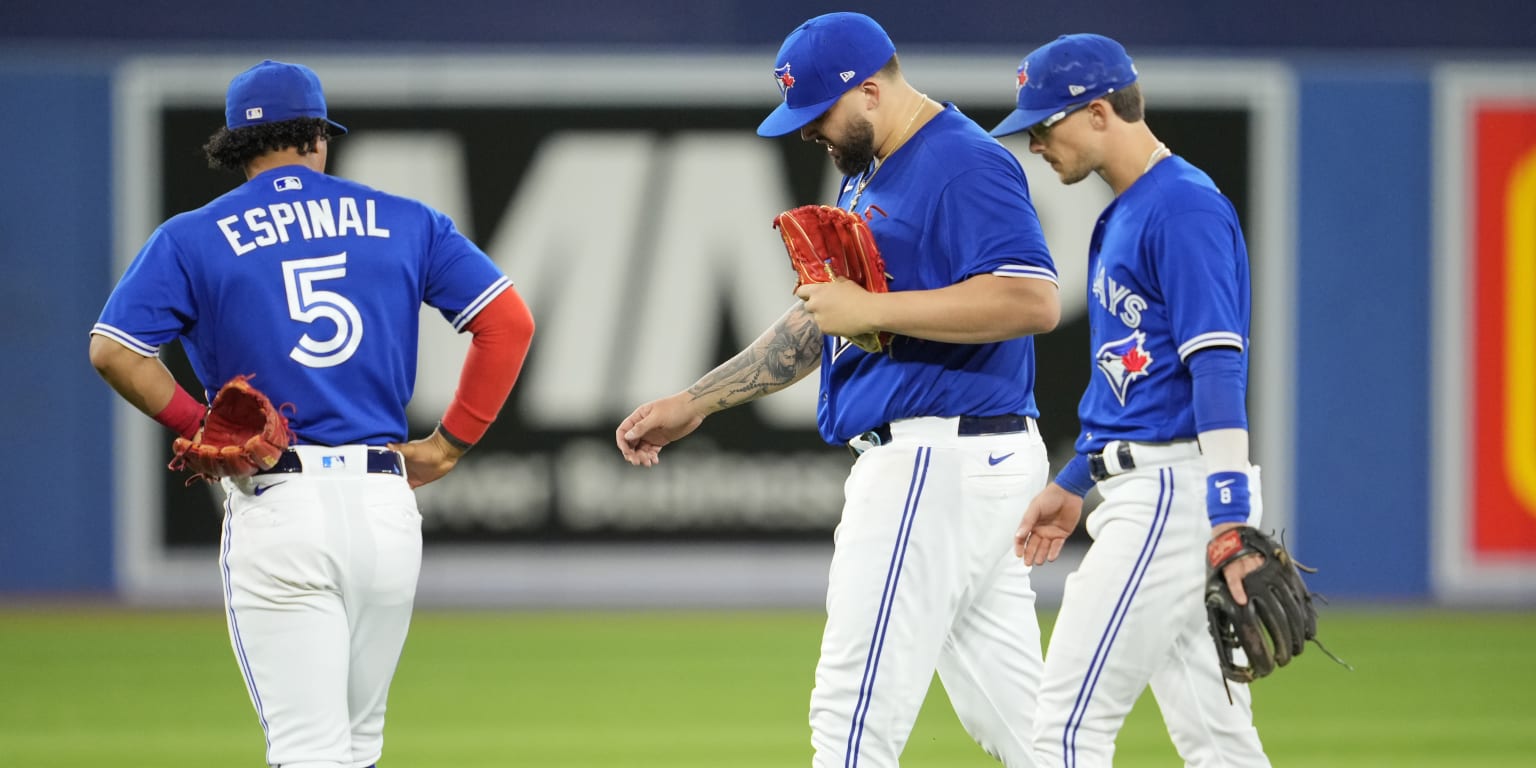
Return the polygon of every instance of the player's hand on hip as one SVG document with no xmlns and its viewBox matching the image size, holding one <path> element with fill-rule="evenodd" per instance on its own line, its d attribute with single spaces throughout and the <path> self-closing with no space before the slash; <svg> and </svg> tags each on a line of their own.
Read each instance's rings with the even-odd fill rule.
<svg viewBox="0 0 1536 768">
<path fill-rule="evenodd" d="M 850 280 L 840 278 L 832 282 L 800 285 L 794 294 L 803 301 L 804 309 L 810 314 L 824 334 L 851 338 L 881 330 L 870 322 L 870 304 L 877 299 L 878 294 L 872 294 Z"/>
<path fill-rule="evenodd" d="M 1257 570 L 1264 563 L 1264 555 L 1254 552 L 1238 558 L 1226 564 L 1222 569 L 1222 573 L 1235 602 L 1239 605 L 1247 605 L 1247 600 L 1243 580 L 1248 574 Z M 1224 523 L 1214 527 L 1212 531 L 1212 539 L 1230 529 L 1241 527 L 1242 523 Z"/>
<path fill-rule="evenodd" d="M 658 463 L 661 448 L 692 433 L 703 421 L 705 413 L 686 391 L 672 396 L 641 405 L 616 428 L 616 443 L 625 460 L 633 465 L 649 467 Z"/>
<path fill-rule="evenodd" d="M 405 443 L 391 443 L 386 447 L 400 453 L 404 459 L 410 488 L 418 488 L 439 479 L 452 470 L 464 452 L 450 443 L 435 429 L 431 434 L 423 438 Z"/>
<path fill-rule="evenodd" d="M 1029 566 L 1041 565 L 1057 559 L 1065 542 L 1076 527 L 1081 515 L 1083 499 L 1053 482 L 1049 484 L 1030 502 L 1014 535 L 1014 552 Z"/>
</svg>

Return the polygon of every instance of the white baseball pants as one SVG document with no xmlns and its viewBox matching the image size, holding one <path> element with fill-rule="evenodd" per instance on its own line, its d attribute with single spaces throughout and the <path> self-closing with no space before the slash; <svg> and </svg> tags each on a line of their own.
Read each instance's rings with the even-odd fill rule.
<svg viewBox="0 0 1536 768">
<path fill-rule="evenodd" d="M 1067 578 L 1062 606 L 1048 643 L 1034 748 L 1043 766 L 1055 768 L 1096 768 L 1112 766 L 1116 735 L 1143 690 L 1150 684 L 1173 743 L 1187 766 L 1232 768 L 1270 765 L 1253 724 L 1250 693 L 1246 685 L 1232 683 L 1230 703 L 1207 622 L 1204 605 L 1205 551 L 1211 528 L 1205 511 L 1207 466 L 1194 449 L 1188 458 L 1159 466 L 1142 466 L 1098 483 L 1104 501 L 1088 516 L 1087 530 L 1094 540 L 1078 569 Z M 1253 506 L 1250 524 L 1258 525 L 1262 512 L 1259 469 L 1249 469 Z"/>
<path fill-rule="evenodd" d="M 268 765 L 284 768 L 364 768 L 381 756 L 387 693 L 407 635 L 421 562 L 421 520 L 413 493 L 402 475 L 367 473 L 366 446 L 297 446 L 306 471 L 223 481 L 228 494 L 220 560 L 232 648 L 266 737 Z M 321 462 L 322 455 L 344 457 L 341 461 Z"/>
<path fill-rule="evenodd" d="M 828 613 L 810 708 L 815 767 L 878 768 L 896 766 L 936 670 L 963 726 L 985 750 L 1010 767 L 1034 766 L 1029 741 L 1042 665 L 1040 636 L 1028 568 L 1012 554 L 1012 535 L 1024 506 L 1043 487 L 1049 467 L 1038 429 L 1001 435 L 957 436 L 956 419 L 917 418 L 891 424 L 891 443 L 865 451 L 856 461 L 845 484 L 845 507 L 836 532 L 826 605 Z"/>
</svg>

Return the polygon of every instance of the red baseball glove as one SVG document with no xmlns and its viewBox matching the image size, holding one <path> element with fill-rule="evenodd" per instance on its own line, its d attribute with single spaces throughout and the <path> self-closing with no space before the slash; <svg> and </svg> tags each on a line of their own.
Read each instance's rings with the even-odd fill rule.
<svg viewBox="0 0 1536 768">
<path fill-rule="evenodd" d="M 775 217 L 774 226 L 780 231 L 791 263 L 798 276 L 797 287 L 810 283 L 826 283 L 842 278 L 853 281 L 871 293 L 884 293 L 889 291 L 884 264 L 866 221 L 856 213 L 825 205 L 806 205 L 784 212 Z M 878 353 L 888 348 L 893 336 L 890 332 L 872 332 L 849 339 L 867 352 Z"/>
<path fill-rule="evenodd" d="M 235 376 L 217 392 L 205 416 L 202 430 L 191 440 L 178 437 L 173 444 L 174 457 L 168 465 L 170 469 L 191 471 L 194 478 L 213 480 L 225 477 L 246 477 L 274 466 L 293 438 L 286 418 L 267 396 L 249 384 L 250 376 Z"/>
</svg>

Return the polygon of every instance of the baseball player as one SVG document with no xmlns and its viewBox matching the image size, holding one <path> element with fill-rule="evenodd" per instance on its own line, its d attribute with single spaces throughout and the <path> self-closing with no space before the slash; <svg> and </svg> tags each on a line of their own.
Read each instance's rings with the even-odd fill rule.
<svg viewBox="0 0 1536 768">
<path fill-rule="evenodd" d="M 615 430 L 618 448 L 632 465 L 652 466 L 665 446 L 693 432 L 708 415 L 783 389 L 820 368 L 819 432 L 828 443 L 846 444 L 855 452 L 829 573 L 826 622 L 809 710 L 815 766 L 895 767 L 936 669 L 962 723 L 983 749 L 1009 766 L 1034 766 L 1029 739 L 1042 658 L 1029 571 L 1008 546 L 1019 507 L 1045 484 L 1049 462 L 1035 422 L 1033 342 L 1029 335 L 1052 330 L 1060 318 L 1055 272 L 1017 159 L 954 106 L 933 101 L 907 83 L 885 30 L 864 14 L 832 13 L 808 20 L 786 37 L 772 71 L 784 100 L 757 128 L 762 137 L 790 134 L 823 145 L 844 180 L 837 204 L 865 216 L 890 276 L 890 293 L 870 293 L 849 281 L 802 285 L 795 304 L 750 346 L 681 392 L 640 406 Z M 888 350 L 870 354 L 847 338 L 877 332 L 895 333 Z"/>
<path fill-rule="evenodd" d="M 387 693 L 407 634 L 421 561 L 421 522 L 412 488 L 437 480 L 482 436 L 509 394 L 531 341 L 533 319 L 507 277 L 442 214 L 418 202 L 324 174 L 330 141 L 346 129 L 329 120 L 319 79 L 305 66 L 266 60 L 234 77 L 227 90 L 226 123 L 203 147 L 211 166 L 243 173 L 244 183 L 199 209 L 175 216 L 156 229 L 113 291 L 91 333 L 90 357 L 97 370 L 126 401 L 185 438 L 198 433 L 205 406 L 178 385 L 156 355 L 160 347 L 179 337 L 206 393 L 237 375 L 246 375 L 288 413 L 295 441 L 270 471 L 221 481 L 227 496 L 219 561 L 232 648 L 265 735 L 267 764 L 289 768 L 362 768 L 380 758 Z M 473 338 L 455 399 L 431 435 L 407 443 L 406 406 L 413 390 L 420 306 L 424 301 Z"/>
<path fill-rule="evenodd" d="M 1133 62 L 1119 43 L 1099 35 L 1065 35 L 1027 55 L 1017 71 L 1017 109 L 991 132 L 997 137 L 1028 130 L 1030 151 L 1043 157 L 1067 185 L 1097 173 L 1117 196 L 1099 218 L 1089 249 L 1089 318 L 1094 375 L 1081 401 L 1077 455 L 1028 506 L 1015 537 L 1017 554 L 1033 566 L 1055 559 L 1080 519 L 1083 497 L 1096 483 L 1104 499 L 1086 523 L 1093 542 L 1067 585 L 1048 649 L 1036 724 L 1035 750 L 1045 766 L 1110 766 L 1116 734 L 1142 690 L 1150 683 L 1176 747 L 1188 766 L 1268 766 L 1255 729 L 1247 686 L 1232 686 L 1230 702 L 1210 637 L 1203 602 L 1206 544 L 1214 534 L 1243 523 L 1257 524 L 1260 515 L 1259 470 L 1249 464 L 1245 399 L 1250 313 L 1249 267 L 1244 238 L 1234 209 L 1207 175 L 1174 154 L 1148 129 Z M 1242 595 L 1241 576 L 1258 564 L 1250 557 L 1229 564 L 1224 574 L 1236 597 Z"/>
</svg>

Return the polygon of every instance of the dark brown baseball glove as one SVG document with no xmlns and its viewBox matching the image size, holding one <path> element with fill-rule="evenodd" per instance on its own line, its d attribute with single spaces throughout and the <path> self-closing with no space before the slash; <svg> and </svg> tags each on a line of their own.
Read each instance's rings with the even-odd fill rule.
<svg viewBox="0 0 1536 768">
<path fill-rule="evenodd" d="M 1302 652 L 1307 641 L 1317 641 L 1317 617 L 1311 594 L 1302 579 L 1300 571 L 1316 572 L 1295 562 L 1284 548 L 1272 538 L 1253 527 L 1244 526 L 1228 530 L 1212 539 L 1207 548 L 1208 566 L 1205 599 L 1210 628 L 1224 676 L 1231 681 L 1245 683 L 1264 677 Z M 1223 566 L 1241 557 L 1256 553 L 1263 556 L 1263 565 L 1243 578 L 1242 584 L 1248 600 L 1244 605 L 1237 604 L 1222 573 Z M 1239 651 L 1246 661 L 1235 658 Z"/>
</svg>

